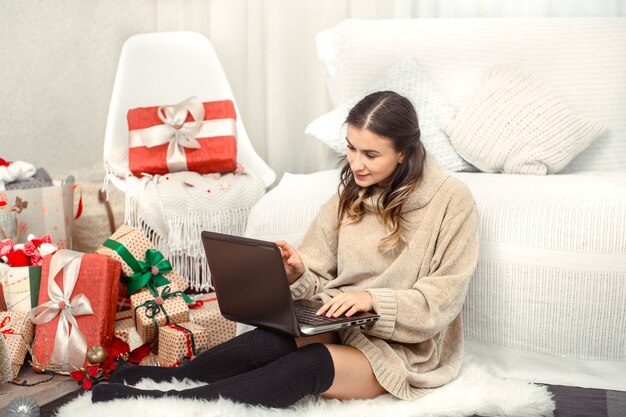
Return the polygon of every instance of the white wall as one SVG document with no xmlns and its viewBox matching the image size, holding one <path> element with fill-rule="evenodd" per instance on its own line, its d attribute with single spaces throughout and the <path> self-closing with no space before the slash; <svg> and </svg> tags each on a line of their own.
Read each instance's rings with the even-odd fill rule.
<svg viewBox="0 0 626 417">
<path fill-rule="evenodd" d="M 130 36 L 136 33 L 154 31 L 156 27 L 156 0 L 119 0 L 97 1 L 73 0 L 0 0 L 0 157 L 10 160 L 24 160 L 43 167 L 56 178 L 101 164 L 104 132 L 114 76 L 122 44 Z"/>
<path fill-rule="evenodd" d="M 0 0 L 0 157 L 10 160 L 24 160 L 45 168 L 57 179 L 72 173 L 80 179 L 101 178 L 104 174 L 101 163 L 105 125 L 114 77 L 121 48 L 126 39 L 134 34 L 154 31 L 191 30 L 203 33 L 211 40 L 224 65 L 252 142 L 258 152 L 278 172 L 309 172 L 319 169 L 328 151 L 320 144 L 303 134 L 305 124 L 329 109 L 330 102 L 326 93 L 322 70 L 316 58 L 314 34 L 347 18 L 526 16 L 618 16 L 626 14 L 626 0 L 409 0 Z"/>
</svg>

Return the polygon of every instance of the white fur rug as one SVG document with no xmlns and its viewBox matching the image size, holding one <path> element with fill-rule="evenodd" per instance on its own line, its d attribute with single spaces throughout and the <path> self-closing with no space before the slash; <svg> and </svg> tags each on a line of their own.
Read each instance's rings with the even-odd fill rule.
<svg viewBox="0 0 626 417">
<path fill-rule="evenodd" d="M 445 386 L 435 390 L 430 394 L 414 401 L 404 401 L 385 395 L 372 400 L 357 400 L 345 401 L 308 398 L 287 409 L 271 409 L 241 405 L 225 399 L 209 402 L 202 400 L 186 400 L 173 398 L 116 400 L 111 402 L 91 404 L 91 393 L 87 392 L 59 409 L 57 413 L 57 417 L 71 417 L 92 415 L 113 417 L 139 415 L 154 417 L 169 417 L 175 415 L 201 417 L 222 417 L 227 416 L 250 417 L 320 417 L 325 416 L 352 417 L 375 416 L 412 417 L 426 416 L 431 417 L 459 417 L 477 415 L 488 417 L 543 417 L 552 416 L 555 405 L 551 395 L 545 387 L 522 381 L 500 379 L 467 356 L 458 378 Z M 174 389 L 202 385 L 187 380 L 173 383 L 155 383 L 144 379 L 137 387 L 156 389 Z"/>
</svg>

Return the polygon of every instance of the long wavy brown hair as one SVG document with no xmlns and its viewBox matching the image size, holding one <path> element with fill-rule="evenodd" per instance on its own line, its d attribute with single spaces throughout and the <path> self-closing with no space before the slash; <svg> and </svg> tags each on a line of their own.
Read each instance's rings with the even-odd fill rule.
<svg viewBox="0 0 626 417">
<path fill-rule="evenodd" d="M 423 175 L 423 169 L 426 155 L 424 147 L 420 140 L 420 131 L 416 111 L 408 99 L 392 91 L 382 91 L 367 95 L 351 109 L 346 120 L 346 124 L 359 129 L 366 129 L 390 140 L 396 152 L 404 152 L 404 161 L 397 166 L 376 202 L 378 212 L 390 233 L 379 242 L 379 248 L 383 253 L 400 247 L 404 242 L 401 233 L 405 221 L 401 214 L 402 206 L 410 194 L 418 185 Z M 356 184 L 353 173 L 345 155 L 339 161 L 342 166 L 339 185 L 338 229 L 342 222 L 357 222 L 365 215 L 364 201 L 374 193 L 374 185 L 364 188 Z"/>
</svg>

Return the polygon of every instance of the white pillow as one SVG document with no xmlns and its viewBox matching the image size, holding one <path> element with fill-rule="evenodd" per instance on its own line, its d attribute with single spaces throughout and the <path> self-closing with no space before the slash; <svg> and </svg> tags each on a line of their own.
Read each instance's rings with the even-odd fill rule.
<svg viewBox="0 0 626 417">
<path fill-rule="evenodd" d="M 499 172 L 517 174 L 551 174 L 559 172 L 578 154 L 584 150 L 605 128 L 602 123 L 588 119 L 576 113 L 551 89 L 541 79 L 514 66 L 494 66 L 488 73 L 477 93 L 457 116 L 442 121 L 442 128 L 448 134 L 458 154 L 484 172 Z"/>
<path fill-rule="evenodd" d="M 367 90 L 330 112 L 325 114 L 311 122 L 305 129 L 305 133 L 314 137 L 329 147 L 335 152 L 341 155 L 345 154 L 346 145 L 345 138 L 345 130 L 341 131 L 350 109 L 359 101 L 369 93 L 387 90 L 394 91 L 408 98 L 416 109 L 421 132 L 421 140 L 427 150 L 431 153 L 447 168 L 452 171 L 475 171 L 475 169 L 460 157 L 451 145 L 449 140 L 440 127 L 440 121 L 446 115 L 454 111 L 445 98 L 437 89 L 435 85 L 421 69 L 414 58 L 404 58 L 391 67 L 384 76 Z"/>
<path fill-rule="evenodd" d="M 285 173 L 278 185 L 263 196 L 253 207 L 250 213 L 246 227 L 245 236 L 268 241 L 284 240 L 297 247 L 300 243 L 311 222 L 321 207 L 337 190 L 339 182 L 339 169 L 335 169 L 309 174 L 297 174 Z"/>
</svg>

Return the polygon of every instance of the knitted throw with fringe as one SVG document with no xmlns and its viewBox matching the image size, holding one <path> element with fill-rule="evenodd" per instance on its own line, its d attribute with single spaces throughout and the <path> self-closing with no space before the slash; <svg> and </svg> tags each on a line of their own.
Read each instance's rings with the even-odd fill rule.
<svg viewBox="0 0 626 417">
<path fill-rule="evenodd" d="M 203 175 L 193 172 L 180 172 L 160 175 L 126 178 L 127 191 L 126 195 L 125 224 L 141 229 L 162 253 L 169 259 L 173 266 L 189 283 L 192 288 L 198 290 L 209 290 L 211 283 L 205 255 L 200 236 L 203 230 L 238 235 L 243 235 L 251 208 L 265 192 L 265 187 L 261 179 L 250 170 L 239 169 L 233 173 Z"/>
</svg>

